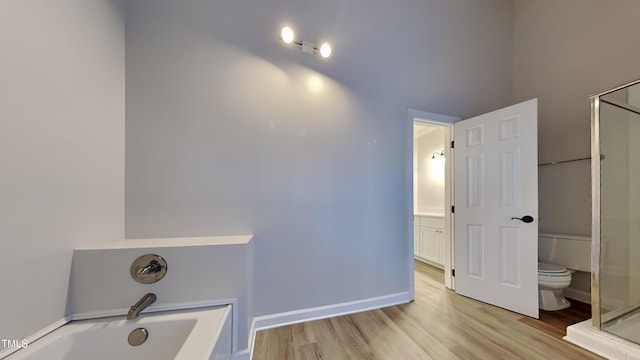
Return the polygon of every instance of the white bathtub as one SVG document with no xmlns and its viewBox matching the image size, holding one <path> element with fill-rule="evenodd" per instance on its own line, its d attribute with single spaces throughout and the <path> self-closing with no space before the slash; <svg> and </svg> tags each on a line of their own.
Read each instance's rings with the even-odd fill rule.
<svg viewBox="0 0 640 360">
<path fill-rule="evenodd" d="M 8 360 L 84 360 L 88 359 L 99 360 L 149 359 L 154 360 L 190 360 L 229 359 L 231 351 L 231 305 L 188 310 L 171 311 L 143 314 L 138 319 L 127 321 L 124 316 L 85 320 L 71 322 L 48 334 L 6 358 Z M 138 346 L 131 346 L 128 342 L 129 333 L 136 328 L 145 328 L 148 332 L 147 341 Z"/>
</svg>

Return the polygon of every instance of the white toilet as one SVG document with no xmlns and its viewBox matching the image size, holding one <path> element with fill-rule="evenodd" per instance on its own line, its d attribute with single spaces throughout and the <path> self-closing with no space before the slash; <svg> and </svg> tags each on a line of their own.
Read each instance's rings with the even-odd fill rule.
<svg viewBox="0 0 640 360">
<path fill-rule="evenodd" d="M 538 272 L 539 294 L 539 308 L 543 310 L 550 311 L 562 310 L 569 307 L 570 303 L 564 296 L 564 289 L 570 285 L 574 270 L 590 272 L 590 253 L 591 241 L 589 237 L 567 235 L 551 234 L 539 234 L 539 253 Z"/>
<path fill-rule="evenodd" d="M 572 272 L 561 266 L 540 262 L 538 262 L 539 305 L 539 308 L 543 310 L 550 311 L 560 310 L 570 307 L 570 302 L 563 296 L 563 290 L 571 284 Z"/>
</svg>

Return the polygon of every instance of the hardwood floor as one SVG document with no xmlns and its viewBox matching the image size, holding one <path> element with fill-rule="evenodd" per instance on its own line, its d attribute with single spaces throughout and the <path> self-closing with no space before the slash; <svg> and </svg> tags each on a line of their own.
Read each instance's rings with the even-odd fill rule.
<svg viewBox="0 0 640 360">
<path fill-rule="evenodd" d="M 444 287 L 442 271 L 416 261 L 415 272 L 416 300 L 412 303 L 359 313 L 260 331 L 256 335 L 253 360 L 326 359 L 332 360 L 351 359 L 409 360 L 414 359 L 474 359 L 603 359 L 598 356 L 560 339 L 567 324 L 588 315 L 584 308 L 557 314 L 543 312 L 540 320 L 532 319 L 458 295 Z"/>
</svg>

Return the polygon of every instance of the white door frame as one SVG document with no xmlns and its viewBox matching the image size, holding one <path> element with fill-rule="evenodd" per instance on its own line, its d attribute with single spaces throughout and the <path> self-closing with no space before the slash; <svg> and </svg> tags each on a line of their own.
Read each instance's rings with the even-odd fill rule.
<svg viewBox="0 0 640 360">
<path fill-rule="evenodd" d="M 406 153 L 407 199 L 407 227 L 408 237 L 407 241 L 408 257 L 409 287 L 409 294 L 410 300 L 415 300 L 414 273 L 414 231 L 413 233 L 414 220 L 413 163 L 413 126 L 414 122 L 428 123 L 437 125 L 450 127 L 450 136 L 449 143 L 453 135 L 453 123 L 462 120 L 458 117 L 456 117 L 412 109 L 408 109 L 408 128 Z M 445 156 L 446 160 L 445 167 L 445 280 L 445 286 L 451 289 L 455 289 L 454 279 L 451 275 L 451 270 L 454 264 L 453 251 L 453 217 L 450 211 L 453 198 L 453 186 L 454 182 L 453 171 L 453 157 L 450 151 L 450 145 L 445 143 Z"/>
</svg>

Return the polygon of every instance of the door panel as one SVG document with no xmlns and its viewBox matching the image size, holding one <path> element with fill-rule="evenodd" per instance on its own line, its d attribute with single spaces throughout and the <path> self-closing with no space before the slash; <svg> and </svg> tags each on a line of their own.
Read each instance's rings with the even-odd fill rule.
<svg viewBox="0 0 640 360">
<path fill-rule="evenodd" d="M 484 279 L 485 270 L 484 269 L 485 249 L 484 226 L 467 224 L 467 252 L 468 276 L 477 278 L 478 279 Z"/>
<path fill-rule="evenodd" d="M 456 143 L 454 150 L 455 162 L 455 236 L 456 292 L 503 308 L 538 318 L 537 247 L 538 223 L 537 140 L 537 99 L 526 102 L 456 123 L 454 127 Z M 531 224 L 516 219 L 529 214 L 535 219 Z"/>
</svg>

